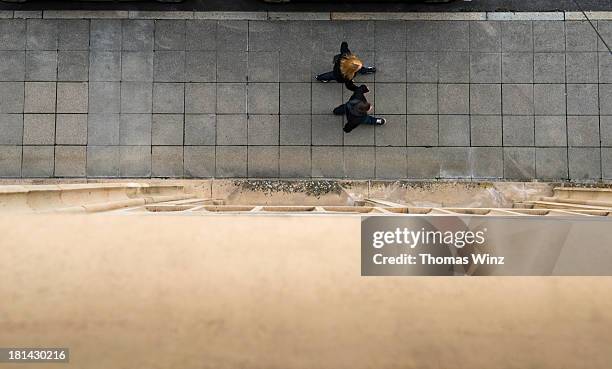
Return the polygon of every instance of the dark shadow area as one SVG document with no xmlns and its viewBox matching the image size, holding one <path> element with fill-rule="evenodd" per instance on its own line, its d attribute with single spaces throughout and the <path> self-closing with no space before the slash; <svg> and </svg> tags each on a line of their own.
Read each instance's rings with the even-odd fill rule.
<svg viewBox="0 0 612 369">
<path fill-rule="evenodd" d="M 449 3 L 443 3 L 433 4 L 415 0 L 380 1 L 370 0 L 348 0 L 344 1 L 314 0 L 293 0 L 289 3 L 267 3 L 262 0 L 186 0 L 180 3 L 160 3 L 153 1 L 38 1 L 31 0 L 23 3 L 7 2 L 0 2 L 0 10 L 145 10 L 188 11 L 331 11 L 342 12 L 346 11 L 411 12 L 430 12 L 449 11 L 453 12 L 486 11 L 579 11 L 574 0 L 477 0 L 472 1 L 456 0 Z M 612 11 L 612 0 L 578 0 L 578 4 L 585 10 L 600 11 Z"/>
</svg>

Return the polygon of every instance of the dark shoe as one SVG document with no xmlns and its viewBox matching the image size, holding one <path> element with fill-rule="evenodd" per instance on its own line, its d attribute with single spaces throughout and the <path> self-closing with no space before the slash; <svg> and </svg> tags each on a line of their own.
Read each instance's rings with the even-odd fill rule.
<svg viewBox="0 0 612 369">
<path fill-rule="evenodd" d="M 386 123 L 386 119 L 382 118 L 376 118 L 375 122 L 377 126 L 378 125 L 384 125 Z"/>
<path fill-rule="evenodd" d="M 372 74 L 376 72 L 376 68 L 372 66 L 364 66 L 359 70 L 359 74 Z"/>
<path fill-rule="evenodd" d="M 320 75 L 316 75 L 318 76 L 315 76 L 315 80 L 319 81 L 320 82 L 327 83 L 331 81 L 326 79 L 322 79 L 321 80 Z"/>
</svg>

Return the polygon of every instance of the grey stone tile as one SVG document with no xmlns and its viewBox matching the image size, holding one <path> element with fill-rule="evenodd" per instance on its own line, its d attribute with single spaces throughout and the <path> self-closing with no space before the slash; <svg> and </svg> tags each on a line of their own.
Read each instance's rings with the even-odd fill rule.
<svg viewBox="0 0 612 369">
<path fill-rule="evenodd" d="M 86 146 L 55 146 L 55 155 L 54 176 L 59 177 L 86 177 Z"/>
<path fill-rule="evenodd" d="M 411 114 L 438 114 L 438 92 L 436 84 L 407 84 L 407 106 L 406 113 Z M 386 98 L 385 94 L 381 93 L 379 97 L 379 102 Z M 401 109 L 395 109 L 391 106 L 390 110 L 401 111 Z M 392 89 L 386 94 L 392 94 L 393 90 Z M 376 111 L 380 113 L 384 112 L 379 109 Z M 377 88 L 380 92 L 380 83 Z M 401 102 L 399 102 L 399 107 L 401 108 Z M 393 102 L 388 102 L 392 105 Z"/>
<path fill-rule="evenodd" d="M 612 83 L 612 56 L 607 53 L 601 53 L 600 51 L 599 56 L 599 83 Z"/>
<path fill-rule="evenodd" d="M 0 82 L 0 113 L 23 113 L 24 109 L 24 82 Z"/>
<path fill-rule="evenodd" d="M 147 82 L 153 81 L 153 52 L 137 52 L 126 51 L 122 53 L 121 68 L 122 81 Z"/>
<path fill-rule="evenodd" d="M 119 176 L 124 177 L 151 177 L 152 153 L 151 146 L 121 146 L 119 152 Z"/>
<path fill-rule="evenodd" d="M 53 19 L 27 19 L 27 33 L 26 50 L 58 50 L 58 28 L 57 21 Z"/>
<path fill-rule="evenodd" d="M 55 142 L 59 145 L 87 145 L 87 124 L 88 119 L 87 114 L 57 114 L 56 119 L 56 133 Z"/>
<path fill-rule="evenodd" d="M 312 177 L 335 178 L 343 178 L 345 175 L 344 169 L 343 146 L 313 146 L 312 149 L 311 159 L 312 171 Z"/>
<path fill-rule="evenodd" d="M 568 52 L 566 55 L 566 63 L 567 83 L 598 83 L 598 56 L 596 52 L 582 52 L 578 53 L 574 52 Z"/>
<path fill-rule="evenodd" d="M 568 150 L 569 164 L 569 177 L 571 180 L 584 181 L 591 181 L 601 179 L 601 152 L 599 147 L 591 148 L 587 147 L 581 148 L 574 148 L 570 147 Z"/>
<path fill-rule="evenodd" d="M 505 83 L 533 83 L 534 65 L 534 55 L 531 53 L 526 53 L 523 52 L 519 53 L 502 53 L 502 81 Z"/>
<path fill-rule="evenodd" d="M 599 32 L 602 37 L 606 41 L 609 46 L 610 43 L 606 40 L 610 40 L 612 36 L 612 21 L 608 20 L 599 20 L 597 23 L 597 27 Z M 607 52 L 608 51 L 606 46 L 601 40 L 597 40 L 599 41 L 599 51 L 603 51 Z"/>
<path fill-rule="evenodd" d="M 418 94 L 430 92 L 428 88 L 432 85 L 409 85 L 408 89 L 408 93 L 413 95 L 406 96 L 406 85 L 394 83 L 378 83 L 376 86 L 376 97 L 375 110 L 377 114 L 406 114 L 407 101 L 409 106 L 412 104 L 417 104 L 417 99 L 424 100 L 428 98 L 435 98 L 435 92 L 433 96 L 422 96 Z M 421 106 L 422 110 L 426 110 L 429 106 Z M 334 104 L 332 109 L 339 105 L 338 104 Z M 416 86 L 414 90 L 410 88 Z"/>
<path fill-rule="evenodd" d="M 497 53 L 471 53 L 470 70 L 470 82 L 475 83 L 501 83 L 501 54 Z"/>
<path fill-rule="evenodd" d="M 120 82 L 89 82 L 89 113 L 120 113 Z"/>
<path fill-rule="evenodd" d="M 88 145 L 118 145 L 120 142 L 120 118 L 119 114 L 93 114 L 89 113 L 87 120 L 87 141 Z"/>
<path fill-rule="evenodd" d="M 120 150 L 120 146 L 91 146 L 87 146 L 87 177 L 117 177 L 119 174 Z"/>
<path fill-rule="evenodd" d="M 90 81 L 121 81 L 121 53 L 116 51 L 106 51 L 92 50 L 90 53 L 90 60 L 89 77 Z"/>
<path fill-rule="evenodd" d="M 565 83 L 565 54 L 561 53 L 536 53 L 534 56 L 534 81 L 537 83 Z"/>
<path fill-rule="evenodd" d="M 386 117 L 386 124 L 382 126 L 375 126 L 375 138 L 376 146 L 406 146 L 407 131 L 406 122 L 406 116 L 402 115 L 391 115 Z"/>
<path fill-rule="evenodd" d="M 22 145 L 23 127 L 23 114 L 0 114 L 0 145 Z"/>
<path fill-rule="evenodd" d="M 26 81 L 55 81 L 57 78 L 57 51 L 28 51 L 26 54 Z"/>
<path fill-rule="evenodd" d="M 86 19 L 62 19 L 58 21 L 58 46 L 59 50 L 67 50 L 78 51 L 76 50 L 84 51 L 89 50 L 90 36 L 90 21 Z"/>
<path fill-rule="evenodd" d="M 122 49 L 128 51 L 152 51 L 154 43 L 154 31 L 155 25 L 153 20 L 139 19 L 124 19 L 122 26 Z"/>
<path fill-rule="evenodd" d="M 440 21 L 438 24 L 438 31 L 435 35 L 438 50 L 445 51 L 469 51 L 469 22 L 465 21 Z"/>
<path fill-rule="evenodd" d="M 121 20 L 117 19 L 92 19 L 90 26 L 90 48 L 93 50 L 121 50 L 122 33 Z"/>
<path fill-rule="evenodd" d="M 502 102 L 501 89 L 501 85 L 497 84 L 472 84 L 470 87 L 470 110 L 471 114 L 497 115 L 501 113 Z"/>
<path fill-rule="evenodd" d="M 248 87 L 247 99 L 248 111 L 249 114 L 279 114 L 279 83 L 249 83 L 247 87 Z"/>
<path fill-rule="evenodd" d="M 342 118 L 334 115 L 312 115 L 312 144 L 322 146 L 330 145 L 330 146 L 343 144 Z"/>
<path fill-rule="evenodd" d="M 25 82 L 25 101 L 24 112 L 29 113 L 55 113 L 56 93 L 56 82 Z"/>
<path fill-rule="evenodd" d="M 469 105 L 470 101 L 469 85 L 465 84 L 438 84 L 438 98 L 439 114 L 469 114 Z"/>
<path fill-rule="evenodd" d="M 397 179 L 406 178 L 407 174 L 407 156 L 405 147 L 376 147 L 376 178 L 385 179 Z"/>
<path fill-rule="evenodd" d="M 183 145 L 184 139 L 184 116 L 180 114 L 153 114 L 152 121 L 152 145 Z"/>
<path fill-rule="evenodd" d="M 377 51 L 405 51 L 407 46 L 406 33 L 407 27 L 406 29 L 407 23 L 399 21 L 377 21 L 375 24 L 375 47 Z M 409 39 L 411 34 L 409 27 L 408 33 Z M 411 44 L 409 40 L 407 44 Z M 421 51 L 417 49 L 416 51 Z"/>
<path fill-rule="evenodd" d="M 186 46 L 186 29 L 185 20 L 160 20 L 155 20 L 155 42 L 154 46 L 155 50 L 185 50 Z"/>
<path fill-rule="evenodd" d="M 503 147 L 474 147 L 470 149 L 470 169 L 472 178 L 484 179 L 491 178 L 497 179 L 498 178 L 503 178 Z"/>
<path fill-rule="evenodd" d="M 219 83 L 216 85 L 217 89 L 217 113 L 227 114 L 228 113 L 247 113 L 247 87 L 245 83 Z"/>
<path fill-rule="evenodd" d="M 216 141 L 218 145 L 246 145 L 248 141 L 247 136 L 248 132 L 247 123 L 247 116 L 242 114 L 237 114 L 233 115 L 217 115 L 217 127 L 216 131 L 217 135 Z"/>
<path fill-rule="evenodd" d="M 376 126 L 371 125 L 367 124 L 361 124 L 350 132 L 348 133 L 344 133 L 344 142 L 343 140 L 345 146 L 374 146 L 375 144 Z M 344 125 L 346 120 L 343 116 L 342 120 Z M 398 115 L 397 118 L 401 118 Z"/>
<path fill-rule="evenodd" d="M 439 33 L 439 26 L 438 22 L 418 21 L 408 21 L 406 24 L 406 44 L 406 50 L 411 51 L 437 51 L 438 45 L 436 36 L 431 36 Z M 395 39 L 399 38 L 400 36 L 389 35 L 387 43 L 391 45 Z M 377 50 L 385 50 L 389 48 L 381 44 Z M 377 31 L 378 33 L 379 24 L 385 24 L 384 20 L 376 23 Z M 377 36 L 376 43 L 380 42 Z"/>
<path fill-rule="evenodd" d="M 311 146 L 279 146 L 279 163 L 280 177 L 285 178 L 290 178 L 311 177 Z"/>
<path fill-rule="evenodd" d="M 525 180 L 529 180 L 535 178 L 535 148 L 515 147 L 504 147 L 504 179 Z"/>
<path fill-rule="evenodd" d="M 311 135 L 312 127 L 310 115 L 280 115 L 280 145 L 311 145 Z"/>
<path fill-rule="evenodd" d="M 470 156 L 470 147 L 440 147 L 438 150 L 440 170 L 440 178 L 444 178 L 448 179 L 453 178 L 472 178 L 469 158 Z"/>
<path fill-rule="evenodd" d="M 406 57 L 407 75 L 406 82 L 438 82 L 438 62 L 437 53 L 433 52 L 407 52 Z"/>
<path fill-rule="evenodd" d="M 89 77 L 89 51 L 58 51 L 58 81 L 88 81 Z"/>
<path fill-rule="evenodd" d="M 374 147 L 360 147 L 344 146 L 344 165 L 346 177 L 353 179 L 371 179 L 375 178 L 375 174 L 376 156 Z"/>
<path fill-rule="evenodd" d="M 217 98 L 216 85 L 213 83 L 189 83 L 185 85 L 185 112 L 189 114 L 216 113 Z"/>
<path fill-rule="evenodd" d="M 151 135 L 152 131 L 152 114 L 121 114 L 120 119 L 120 145 L 145 145 L 150 146 L 152 141 Z"/>
<path fill-rule="evenodd" d="M 551 148 L 536 148 L 536 178 L 544 180 L 568 180 L 567 147 L 553 147 Z"/>
<path fill-rule="evenodd" d="M 248 177 L 255 178 L 275 178 L 279 177 L 279 146 L 248 146 Z"/>
<path fill-rule="evenodd" d="M 24 114 L 23 139 L 23 145 L 53 145 L 55 142 L 55 114 Z"/>
<path fill-rule="evenodd" d="M 0 81 L 23 81 L 25 77 L 25 51 L 0 51 Z"/>
<path fill-rule="evenodd" d="M 536 146 L 567 146 L 567 135 L 566 116 L 535 116 L 535 142 Z"/>
<path fill-rule="evenodd" d="M 612 149 L 610 148 L 601 148 L 602 175 L 603 179 L 611 179 L 612 177 Z"/>
<path fill-rule="evenodd" d="M 216 146 L 216 177 L 223 178 L 247 177 L 247 146 Z"/>
<path fill-rule="evenodd" d="M 217 50 L 224 51 L 248 51 L 248 21 L 219 21 L 217 27 Z"/>
<path fill-rule="evenodd" d="M 331 114 L 333 109 L 343 103 L 342 98 L 342 88 L 341 84 L 335 84 L 313 83 L 311 87 L 312 89 L 312 114 Z M 387 86 L 384 84 L 380 84 L 377 86 Z"/>
<path fill-rule="evenodd" d="M 57 113 L 88 113 L 88 83 L 84 82 L 57 82 Z"/>
<path fill-rule="evenodd" d="M 187 114 L 185 117 L 185 145 L 216 145 L 216 116 L 213 114 Z M 212 167 L 214 170 L 214 165 Z"/>
<path fill-rule="evenodd" d="M 250 51 L 248 54 L 248 82 L 279 82 L 279 51 L 270 51 L 254 52 Z"/>
<path fill-rule="evenodd" d="M 0 145 L 0 177 L 21 177 L 22 152 L 22 146 L 4 146 Z"/>
<path fill-rule="evenodd" d="M 568 116 L 567 120 L 568 142 L 570 147 L 600 146 L 599 123 L 599 116 Z"/>
<path fill-rule="evenodd" d="M 567 84 L 567 114 L 572 115 L 599 115 L 598 94 L 598 86 L 595 84 Z"/>
<path fill-rule="evenodd" d="M 565 21 L 566 39 L 566 51 L 597 51 L 597 43 L 598 41 L 596 32 L 592 28 L 588 21 Z"/>
<path fill-rule="evenodd" d="M 439 115 L 439 142 L 440 146 L 470 146 L 470 117 L 467 115 Z"/>
<path fill-rule="evenodd" d="M 535 115 L 565 115 L 566 109 L 566 96 L 565 85 L 561 84 L 536 84 L 534 87 L 534 95 Z"/>
<path fill-rule="evenodd" d="M 212 20 L 186 20 L 186 50 L 208 51 L 212 51 L 216 50 L 216 44 L 217 22 Z"/>
<path fill-rule="evenodd" d="M 407 115 L 407 146 L 438 146 L 438 115 Z"/>
<path fill-rule="evenodd" d="M 601 116 L 600 119 L 600 127 L 601 145 L 604 146 L 608 146 L 612 147 L 612 116 Z"/>
<path fill-rule="evenodd" d="M 319 21 L 314 21 L 312 24 L 312 35 L 314 42 L 314 48 L 320 50 L 331 51 L 339 53 L 341 42 L 344 41 L 342 24 L 337 22 Z M 350 48 L 358 45 L 349 45 Z"/>
<path fill-rule="evenodd" d="M 503 142 L 504 146 L 534 146 L 534 116 L 503 116 Z"/>
<path fill-rule="evenodd" d="M 407 169 L 407 178 L 416 179 L 429 179 L 438 178 L 440 175 L 439 148 L 435 147 L 406 147 Z"/>
<path fill-rule="evenodd" d="M 281 49 L 279 53 L 279 58 L 278 62 L 279 66 L 279 80 L 282 82 L 311 82 L 313 78 L 314 74 L 326 72 L 323 69 L 315 71 L 313 64 L 314 58 L 313 54 L 304 52 L 305 53 L 295 53 L 293 49 Z M 330 69 L 330 67 L 324 69 Z"/>
<path fill-rule="evenodd" d="M 354 48 L 359 51 L 371 51 L 375 50 L 375 21 L 369 21 L 356 22 L 350 21 L 342 21 L 340 23 L 342 27 L 343 40 L 348 42 L 349 46 Z"/>
<path fill-rule="evenodd" d="M 278 22 L 262 21 L 251 21 L 249 24 L 248 51 L 278 51 L 280 43 L 280 27 Z"/>
<path fill-rule="evenodd" d="M 472 146 L 502 146 L 502 117 L 498 115 L 489 115 L 477 116 L 475 115 L 470 117 L 471 143 Z"/>
<path fill-rule="evenodd" d="M 480 52 L 501 52 L 501 26 L 500 22 L 490 21 L 479 21 L 477 22 L 470 22 L 470 50 Z"/>
<path fill-rule="evenodd" d="M 187 82 L 215 82 L 217 79 L 217 73 L 216 60 L 217 56 L 215 51 L 187 51 L 186 56 L 185 77 Z"/>
<path fill-rule="evenodd" d="M 40 178 L 45 178 L 52 177 L 54 172 L 54 146 L 23 146 L 23 158 L 21 174 L 23 177 Z"/>
<path fill-rule="evenodd" d="M 439 61 L 438 65 L 439 73 L 439 81 L 447 83 L 468 83 L 470 80 L 470 54 L 466 52 L 440 52 L 438 55 Z M 378 81 L 378 74 L 377 79 Z"/>
<path fill-rule="evenodd" d="M 154 81 L 161 82 L 181 82 L 185 81 L 185 51 L 155 51 L 154 56 L 154 67 L 153 75 Z"/>
<path fill-rule="evenodd" d="M 215 146 L 184 146 L 184 176 L 190 178 L 207 178 L 215 176 Z"/>
<path fill-rule="evenodd" d="M 534 45 L 534 50 L 537 52 L 561 52 L 565 50 L 565 26 L 564 22 L 554 21 L 537 21 L 533 23 Z"/>
<path fill-rule="evenodd" d="M 247 120 L 248 128 L 248 145 L 279 145 L 279 115 L 249 115 Z"/>
<path fill-rule="evenodd" d="M 280 114 L 310 114 L 311 110 L 311 83 L 280 83 Z"/>
<path fill-rule="evenodd" d="M 600 113 L 603 114 L 612 115 L 612 84 L 600 84 L 599 87 L 600 109 Z"/>
<path fill-rule="evenodd" d="M 529 84 L 506 84 L 502 85 L 503 115 L 534 115 L 534 104 L 533 85 Z"/>
<path fill-rule="evenodd" d="M 153 146 L 151 156 L 152 168 L 151 175 L 154 177 L 183 177 L 183 147 L 179 146 Z"/>
<path fill-rule="evenodd" d="M 374 65 L 377 67 L 377 72 L 375 77 L 377 82 L 406 82 L 406 74 L 407 70 L 406 57 L 406 52 L 387 52 L 381 51 L 376 53 Z"/>
<path fill-rule="evenodd" d="M 184 113 L 185 93 L 185 86 L 181 83 L 154 83 L 153 88 L 153 113 Z"/>
<path fill-rule="evenodd" d="M 2 36 L 0 39 L 0 50 L 25 50 L 26 44 L 26 22 L 22 19 L 2 19 L 0 22 L 0 33 Z"/>
<path fill-rule="evenodd" d="M 279 22 L 279 29 L 280 39 L 279 37 L 280 50 L 302 50 L 306 54 L 311 54 L 315 47 L 315 39 L 313 29 L 313 22 L 309 21 L 293 21 L 289 22 Z M 373 37 L 374 33 L 373 31 L 371 35 Z"/>
<path fill-rule="evenodd" d="M 501 22 L 502 28 L 502 51 L 506 52 L 525 51 L 533 51 L 534 45 L 533 40 L 532 23 L 528 21 L 513 21 L 511 22 Z"/>
<path fill-rule="evenodd" d="M 248 54 L 244 51 L 236 52 L 225 51 L 217 53 L 217 81 L 222 82 L 246 82 L 248 73 Z"/>
</svg>

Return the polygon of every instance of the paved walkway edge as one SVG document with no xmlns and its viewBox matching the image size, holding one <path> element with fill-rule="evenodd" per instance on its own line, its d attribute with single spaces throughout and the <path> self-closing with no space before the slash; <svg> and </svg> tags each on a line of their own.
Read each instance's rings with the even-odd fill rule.
<svg viewBox="0 0 612 369">
<path fill-rule="evenodd" d="M 222 20 L 282 20 L 293 21 L 300 20 L 311 21 L 334 20 L 418 20 L 483 21 L 487 20 L 496 21 L 515 21 L 544 20 L 565 21 L 586 20 L 582 12 L 427 12 L 212 12 L 168 11 L 100 11 L 47 10 L 45 11 L 0 11 L 0 19 L 15 18 L 79 19 L 100 18 L 129 19 L 199 19 Z M 612 20 L 612 11 L 604 11 L 600 12 L 586 12 L 587 16 L 592 20 Z"/>
</svg>

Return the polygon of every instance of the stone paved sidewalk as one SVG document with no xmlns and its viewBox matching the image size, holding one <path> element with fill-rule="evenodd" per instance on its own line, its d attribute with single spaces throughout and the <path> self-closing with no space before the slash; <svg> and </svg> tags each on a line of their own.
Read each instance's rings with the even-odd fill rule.
<svg viewBox="0 0 612 369">
<path fill-rule="evenodd" d="M 612 179 L 612 59 L 586 21 L 251 21 L 75 19 L 1 19 L 0 24 L 0 177 L 235 177 L 420 178 L 600 180 Z M 374 103 L 376 115 L 388 118 L 384 127 L 361 126 L 348 134 L 342 133 L 342 119 L 330 113 L 350 95 L 340 84 L 323 84 L 312 81 L 315 74 L 328 71 L 342 39 L 348 41 L 352 50 L 379 68 L 377 75 L 356 78 L 370 86 L 369 100 Z M 595 22 L 604 37 L 612 42 L 612 21 Z"/>
</svg>

